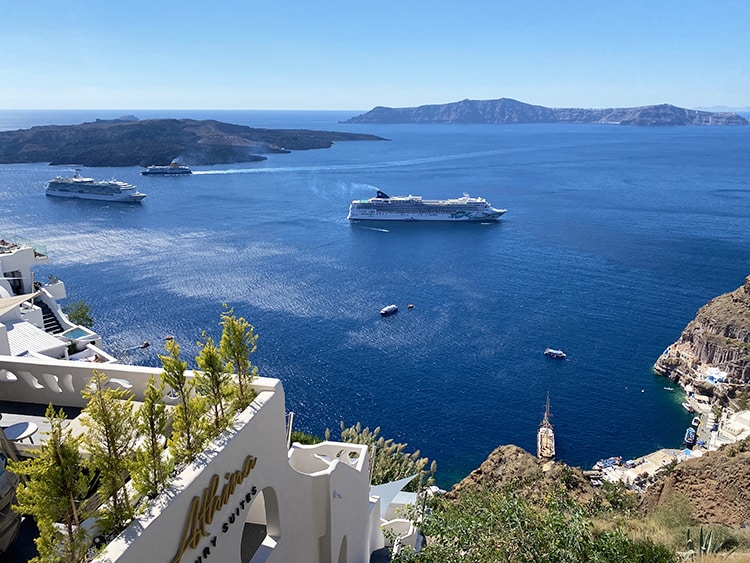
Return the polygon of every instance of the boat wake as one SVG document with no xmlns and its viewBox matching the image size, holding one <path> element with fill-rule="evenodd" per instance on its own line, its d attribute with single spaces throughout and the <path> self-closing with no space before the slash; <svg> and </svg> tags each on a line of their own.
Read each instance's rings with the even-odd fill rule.
<svg viewBox="0 0 750 563">
<path fill-rule="evenodd" d="M 368 230 L 370 230 L 388 233 L 389 232 L 391 232 L 387 229 L 385 229 L 373 227 L 361 226 L 360 228 Z"/>
<path fill-rule="evenodd" d="M 513 152 L 517 152 L 512 149 L 497 149 L 497 150 L 441 155 L 437 156 L 369 163 L 321 165 L 292 167 L 273 167 L 205 170 L 193 170 L 194 175 L 254 174 L 270 173 L 330 171 L 347 170 L 380 169 L 409 166 L 439 162 L 465 159 L 480 158 L 495 154 Z"/>
</svg>

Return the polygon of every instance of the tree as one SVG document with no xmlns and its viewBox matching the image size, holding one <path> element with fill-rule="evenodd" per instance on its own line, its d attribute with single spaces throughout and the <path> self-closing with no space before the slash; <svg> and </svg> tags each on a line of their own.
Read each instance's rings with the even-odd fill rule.
<svg viewBox="0 0 750 563">
<path fill-rule="evenodd" d="M 196 390 L 206 399 L 208 408 L 212 415 L 212 435 L 217 435 L 226 428 L 229 422 L 229 417 L 225 410 L 225 404 L 231 395 L 231 378 L 219 348 L 209 336 L 203 331 L 204 343 L 198 342 L 200 352 L 195 358 L 200 370 L 196 374 Z"/>
<path fill-rule="evenodd" d="M 169 421 L 164 400 L 164 384 L 151 375 L 144 393 L 144 403 L 138 410 L 136 418 L 136 427 L 139 434 L 142 438 L 142 445 L 137 448 L 131 475 L 134 486 L 140 494 L 153 498 L 166 487 L 172 467 L 171 460 L 165 458 L 165 433 Z"/>
<path fill-rule="evenodd" d="M 85 301 L 79 300 L 66 305 L 62 307 L 63 312 L 67 315 L 69 320 L 73 323 L 79 325 L 89 328 L 92 328 L 94 324 L 94 320 L 91 315 L 90 306 Z"/>
<path fill-rule="evenodd" d="M 238 390 L 236 398 L 236 407 L 239 411 L 243 410 L 251 403 L 255 396 L 254 391 L 251 386 L 252 379 L 257 376 L 258 369 L 250 363 L 250 355 L 256 351 L 258 335 L 254 333 L 254 327 L 243 317 L 236 317 L 233 310 L 224 305 L 225 310 L 221 315 L 220 325 L 222 329 L 222 334 L 220 342 L 220 350 L 225 360 L 231 364 L 236 375 Z"/>
<path fill-rule="evenodd" d="M 736 403 L 737 401 L 737 406 L 739 410 L 746 410 L 750 404 L 750 393 L 748 393 L 748 390 L 744 390 L 737 396 Z"/>
<path fill-rule="evenodd" d="M 195 383 L 186 376 L 187 363 L 180 359 L 180 348 L 175 340 L 168 340 L 165 345 L 168 355 L 159 355 L 164 369 L 162 376 L 165 385 L 171 387 L 172 391 L 176 397 L 177 403 L 174 410 L 172 435 L 168 442 L 170 451 L 178 464 L 191 462 L 202 450 L 205 440 L 205 434 L 201 419 L 203 412 L 203 402 L 201 398 L 193 394 Z"/>
<path fill-rule="evenodd" d="M 66 419 L 63 411 L 56 412 L 50 403 L 45 415 L 50 425 L 49 438 L 39 446 L 37 457 L 18 462 L 9 462 L 9 470 L 19 475 L 27 476 L 28 480 L 17 488 L 17 503 L 13 508 L 19 513 L 33 515 L 41 534 L 35 541 L 40 556 L 33 558 L 31 563 L 79 563 L 88 561 L 86 553 L 89 543 L 86 530 L 80 523 L 88 516 L 81 509 L 90 482 L 84 472 L 83 460 L 79 451 L 80 439 L 71 437 L 68 431 L 63 431 L 63 424 Z M 56 524 L 63 523 L 63 532 Z"/>
<path fill-rule="evenodd" d="M 119 387 L 107 387 L 108 379 L 103 373 L 94 370 L 91 381 L 82 394 L 88 402 L 84 410 L 83 424 L 89 429 L 83 440 L 91 456 L 89 464 L 93 469 L 99 472 L 99 494 L 104 502 L 97 519 L 106 533 L 121 531 L 132 520 L 134 513 L 126 485 L 126 480 L 134 453 L 135 427 L 131 392 Z"/>
</svg>

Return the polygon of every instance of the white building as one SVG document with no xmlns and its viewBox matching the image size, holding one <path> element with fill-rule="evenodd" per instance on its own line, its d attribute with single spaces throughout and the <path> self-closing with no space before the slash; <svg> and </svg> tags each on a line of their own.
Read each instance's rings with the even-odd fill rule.
<svg viewBox="0 0 750 563">
<path fill-rule="evenodd" d="M 288 445 L 284 393 L 280 380 L 259 377 L 254 383 L 258 398 L 236 418 L 232 426 L 209 444 L 199 457 L 175 476 L 167 490 L 152 501 L 124 532 L 109 543 L 95 560 L 102 563 L 142 563 L 154 561 L 176 563 L 240 563 L 257 562 L 368 563 L 373 553 L 386 545 L 383 528 L 388 527 L 410 545 L 416 545 L 419 535 L 412 525 L 381 507 L 381 498 L 370 490 L 370 460 L 366 445 L 326 442 L 312 446 Z M 149 376 L 161 374 L 159 369 L 125 365 L 111 361 L 105 364 L 70 360 L 64 352 L 59 358 L 54 346 L 46 346 L 47 355 L 37 348 L 19 352 L 14 337 L 17 322 L 27 322 L 35 304 L 22 311 L 25 301 L 7 307 L 0 317 L 0 400 L 29 404 L 84 407 L 81 391 L 88 385 L 95 369 L 105 374 L 111 383 L 131 390 L 135 401 L 142 401 Z M 30 255 L 25 250 L 26 260 L 0 253 L 3 277 L 25 279 Z M 34 288 L 24 282 L 0 285 L 4 299 L 27 294 Z M 13 447 L 19 455 L 29 454 L 39 447 L 38 443 L 14 442 Z M 64 335 L 51 336 L 35 323 L 31 323 L 47 337 L 59 340 L 67 351 L 71 342 Z M 81 421 L 71 420 L 70 429 L 82 429 Z M 34 417 L 14 414 L 30 421 Z"/>
</svg>

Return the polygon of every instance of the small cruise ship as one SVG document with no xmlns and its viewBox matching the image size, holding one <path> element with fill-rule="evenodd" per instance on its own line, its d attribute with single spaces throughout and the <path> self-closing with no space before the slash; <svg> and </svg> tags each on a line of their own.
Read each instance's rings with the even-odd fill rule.
<svg viewBox="0 0 750 563">
<path fill-rule="evenodd" d="M 419 196 L 390 196 L 379 189 L 376 196 L 368 199 L 355 200 L 351 202 L 347 219 L 351 221 L 363 220 L 394 221 L 451 221 L 474 222 L 495 221 L 508 210 L 494 208 L 482 197 L 470 197 L 466 194 L 459 198 L 439 200 L 426 200 Z"/>
<path fill-rule="evenodd" d="M 543 419 L 539 425 L 537 433 L 537 458 L 543 460 L 550 460 L 555 458 L 555 439 L 553 426 L 549 420 L 550 414 L 550 406 L 549 395 L 548 393 L 545 413 Z"/>
<path fill-rule="evenodd" d="M 91 178 L 82 177 L 77 170 L 72 177 L 66 177 L 58 176 L 49 182 L 45 194 L 49 196 L 121 202 L 139 203 L 148 195 L 138 191 L 134 185 L 122 181 L 114 180 L 97 181 Z"/>
<path fill-rule="evenodd" d="M 146 170 L 141 171 L 141 175 L 177 176 L 188 175 L 192 174 L 192 170 L 187 166 L 185 166 L 174 162 L 167 166 L 157 165 L 148 166 Z"/>
</svg>

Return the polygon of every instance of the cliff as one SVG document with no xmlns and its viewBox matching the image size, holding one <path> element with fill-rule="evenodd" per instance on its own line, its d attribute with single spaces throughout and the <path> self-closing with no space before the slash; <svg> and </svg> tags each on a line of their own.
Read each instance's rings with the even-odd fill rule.
<svg viewBox="0 0 750 563">
<path fill-rule="evenodd" d="M 351 118 L 345 123 L 455 123 L 478 124 L 549 123 L 590 123 L 647 126 L 701 125 L 748 125 L 747 120 L 733 112 L 711 112 L 686 109 L 667 104 L 628 108 L 593 109 L 571 108 L 551 108 L 523 103 L 512 99 L 502 98 L 495 100 L 465 100 L 453 103 L 405 108 L 392 108 L 379 106 L 363 114 Z"/>
<path fill-rule="evenodd" d="M 169 119 L 142 120 L 129 116 L 114 120 L 99 120 L 71 126 L 39 126 L 24 130 L 0 132 L 0 163 L 17 163 L 48 162 L 52 164 L 76 164 L 93 167 L 102 166 L 115 167 L 139 165 L 168 164 L 178 157 L 184 164 L 209 165 L 264 160 L 267 153 L 285 153 L 296 150 L 328 148 L 336 141 L 384 140 L 378 136 L 325 131 L 273 129 L 259 129 L 211 120 Z"/>
<path fill-rule="evenodd" d="M 717 451 L 705 453 L 702 457 L 688 460 L 677 465 L 669 474 L 646 489 L 641 502 L 641 511 L 645 514 L 650 514 L 663 505 L 672 505 L 681 499 L 690 505 L 692 517 L 700 524 L 720 524 L 734 528 L 750 526 L 750 451 L 743 451 L 749 445 L 740 443 L 726 446 Z"/>
<path fill-rule="evenodd" d="M 744 285 L 736 290 L 713 299 L 699 310 L 695 318 L 685 328 L 678 341 L 667 348 L 654 365 L 654 371 L 658 374 L 666 376 L 682 385 L 693 384 L 704 394 L 734 397 L 750 386 L 750 275 L 744 280 Z M 724 383 L 715 386 L 706 382 L 706 374 L 709 367 L 714 367 L 727 374 Z"/>
</svg>

